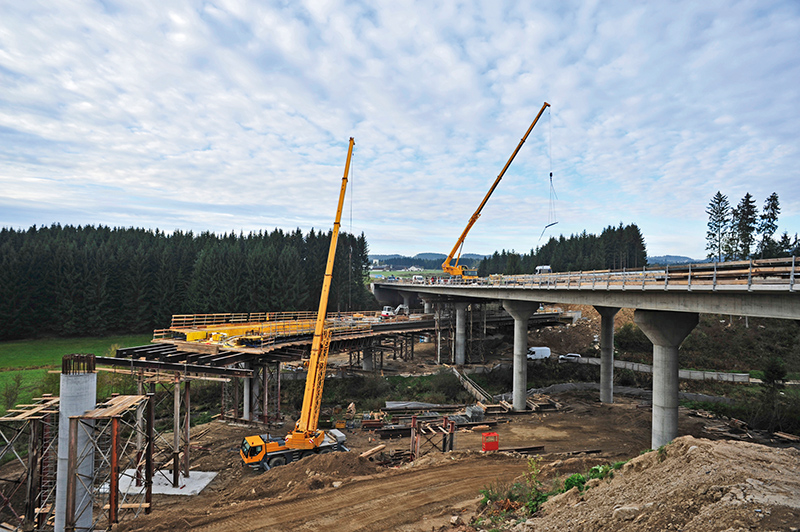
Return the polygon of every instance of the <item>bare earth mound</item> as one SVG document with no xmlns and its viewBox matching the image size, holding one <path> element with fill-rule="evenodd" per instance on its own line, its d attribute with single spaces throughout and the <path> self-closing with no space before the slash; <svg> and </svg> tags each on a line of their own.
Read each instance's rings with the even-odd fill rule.
<svg viewBox="0 0 800 532">
<path fill-rule="evenodd" d="M 488 524 L 482 530 L 650 530 L 790 530 L 800 524 L 800 451 L 745 443 L 699 439 L 720 436 L 704 429 L 708 421 L 681 408 L 679 430 L 685 435 L 663 449 L 638 456 L 650 443 L 650 410 L 637 399 L 618 397 L 613 404 L 600 404 L 591 394 L 573 393 L 556 397 L 566 407 L 557 413 L 513 415 L 491 429 L 499 433 L 501 449 L 536 444 L 545 446 L 539 478 L 547 489 L 554 479 L 585 472 L 593 466 L 634 458 L 611 479 L 580 493 L 573 491 L 549 501 L 541 514 L 525 523 Z M 371 531 L 428 532 L 432 530 L 475 530 L 464 525 L 450 525 L 452 518 L 466 524 L 478 509 L 481 488 L 508 486 L 527 472 L 527 458 L 515 454 L 481 453 L 481 432 L 458 431 L 454 453 L 432 452 L 411 465 L 387 470 L 357 456 L 376 445 L 375 434 L 363 430 L 346 431 L 351 452 L 312 456 L 258 475 L 240 464 L 238 442 L 254 429 L 213 423 L 197 429 L 192 458 L 193 469 L 220 473 L 207 489 L 195 497 L 157 496 L 152 514 L 119 523 L 118 532 L 234 531 L 334 530 L 338 532 Z M 381 441 L 389 448 L 408 449 L 408 438 Z"/>
<path fill-rule="evenodd" d="M 695 531 L 782 530 L 797 530 L 800 525 L 800 451 L 793 449 L 777 449 L 744 442 L 712 441 L 685 436 L 677 439 L 661 451 L 652 451 L 629 461 L 614 477 L 580 494 L 576 488 L 545 503 L 542 517 L 529 520 L 522 530 L 549 531 L 563 530 L 592 531 L 611 529 L 618 531 L 669 530 Z"/>
</svg>

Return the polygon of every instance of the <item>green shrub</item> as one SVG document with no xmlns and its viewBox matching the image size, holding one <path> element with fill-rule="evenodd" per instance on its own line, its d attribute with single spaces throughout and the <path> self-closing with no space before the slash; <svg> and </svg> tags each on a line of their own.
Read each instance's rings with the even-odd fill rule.
<svg viewBox="0 0 800 532">
<path fill-rule="evenodd" d="M 565 492 L 568 491 L 574 487 L 578 487 L 579 491 L 583 491 L 587 479 L 583 474 L 575 473 L 566 479 L 564 485 L 563 491 Z"/>
</svg>

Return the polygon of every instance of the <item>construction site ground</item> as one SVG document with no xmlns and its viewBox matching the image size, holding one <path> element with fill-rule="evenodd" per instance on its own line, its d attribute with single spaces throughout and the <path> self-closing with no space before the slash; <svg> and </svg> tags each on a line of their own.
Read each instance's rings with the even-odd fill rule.
<svg viewBox="0 0 800 532">
<path fill-rule="evenodd" d="M 358 454 L 385 443 L 385 452 L 408 449 L 410 439 L 379 440 L 373 431 L 345 430 L 351 452 L 313 456 L 260 474 L 240 466 L 238 443 L 255 429 L 217 422 L 193 428 L 192 470 L 220 472 L 216 479 L 198 496 L 155 496 L 152 514 L 120 523 L 120 531 L 234 530 L 238 532 L 270 530 L 402 531 L 463 530 L 479 509 L 480 489 L 507 486 L 527 472 L 527 456 L 515 453 L 481 453 L 481 431 L 458 430 L 453 453 L 432 451 L 413 463 L 384 468 Z M 594 393 L 570 393 L 552 397 L 564 406 L 559 412 L 500 415 L 491 430 L 498 433 L 501 449 L 543 444 L 541 481 L 545 484 L 574 473 L 585 473 L 591 466 L 635 459 L 630 469 L 610 482 L 623 484 L 607 490 L 593 511 L 588 499 L 600 490 L 561 496 L 563 503 L 549 503 L 546 515 L 518 525 L 519 530 L 601 530 L 612 515 L 619 530 L 667 530 L 673 528 L 687 530 L 795 530 L 800 524 L 800 452 L 757 445 L 699 440 L 695 445 L 683 444 L 662 454 L 667 460 L 637 458 L 650 444 L 650 408 L 637 399 L 616 396 L 614 404 L 601 404 Z M 725 438 L 719 423 L 681 409 L 679 427 L 681 435 L 715 439 Z M 692 516 L 701 515 L 705 505 L 719 505 L 721 500 L 729 503 L 702 527 L 685 527 Z M 753 504 L 753 492 L 768 494 Z M 618 507 L 636 507 L 623 516 Z M 628 477 L 635 478 L 635 486 L 624 484 Z"/>
</svg>

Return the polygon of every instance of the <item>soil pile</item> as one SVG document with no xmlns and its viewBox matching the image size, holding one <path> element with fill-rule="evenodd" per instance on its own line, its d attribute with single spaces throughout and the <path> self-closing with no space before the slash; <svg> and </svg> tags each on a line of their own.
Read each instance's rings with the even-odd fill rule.
<svg viewBox="0 0 800 532">
<path fill-rule="evenodd" d="M 339 487 L 347 481 L 376 474 L 381 469 L 377 465 L 364 458 L 360 458 L 358 454 L 341 452 L 309 456 L 284 466 L 277 467 L 258 475 L 245 477 L 236 487 L 227 489 L 217 506 L 226 504 L 232 501 L 244 501 L 249 500 L 290 497 L 301 497 L 309 492 L 331 487 Z"/>
<path fill-rule="evenodd" d="M 542 516 L 530 520 L 514 531 L 593 531 L 609 529 L 620 531 L 663 530 L 701 531 L 776 530 L 798 530 L 800 526 L 800 451 L 791 448 L 779 449 L 744 442 L 722 441 L 714 442 L 685 435 L 657 451 L 652 451 L 631 460 L 611 479 L 590 481 L 590 488 L 581 493 L 575 488 L 548 501 L 540 512 Z"/>
</svg>

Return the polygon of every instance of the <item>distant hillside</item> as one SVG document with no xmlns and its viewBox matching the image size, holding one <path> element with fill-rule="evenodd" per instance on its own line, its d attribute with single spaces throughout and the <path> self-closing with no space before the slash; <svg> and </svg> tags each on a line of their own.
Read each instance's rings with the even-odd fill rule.
<svg viewBox="0 0 800 532">
<path fill-rule="evenodd" d="M 429 261 L 429 260 L 442 262 L 446 257 L 447 255 L 443 253 L 419 253 L 411 257 L 395 254 L 372 254 L 368 257 L 370 261 L 375 260 L 384 261 L 396 259 L 421 260 Z M 484 255 L 468 253 L 461 256 L 461 260 L 479 261 L 483 259 Z"/>
<path fill-rule="evenodd" d="M 647 258 L 648 264 L 652 265 L 663 264 L 661 265 L 670 264 L 681 264 L 694 263 L 705 262 L 706 259 L 702 259 L 698 260 L 685 256 L 663 255 L 665 256 L 648 256 Z"/>
<path fill-rule="evenodd" d="M 417 259 L 428 260 L 432 260 L 443 261 L 447 255 L 442 253 L 417 253 L 413 258 Z"/>
<path fill-rule="evenodd" d="M 404 269 L 413 266 L 428 270 L 438 270 L 446 257 L 446 254 L 436 253 L 421 253 L 411 257 L 396 255 L 369 255 L 369 261 L 378 260 L 383 265 L 387 266 L 391 269 Z M 466 254 L 461 257 L 460 264 L 467 266 L 476 266 L 483 259 L 483 255 L 473 254 Z"/>
</svg>

